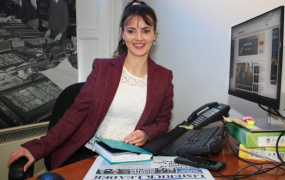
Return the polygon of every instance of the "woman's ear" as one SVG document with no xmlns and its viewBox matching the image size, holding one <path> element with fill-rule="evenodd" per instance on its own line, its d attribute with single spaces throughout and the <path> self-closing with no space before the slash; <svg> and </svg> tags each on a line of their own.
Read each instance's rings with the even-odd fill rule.
<svg viewBox="0 0 285 180">
<path fill-rule="evenodd" d="M 155 32 L 154 41 L 155 41 L 157 37 L 158 33 L 157 29 L 156 27 L 154 34 Z"/>
</svg>

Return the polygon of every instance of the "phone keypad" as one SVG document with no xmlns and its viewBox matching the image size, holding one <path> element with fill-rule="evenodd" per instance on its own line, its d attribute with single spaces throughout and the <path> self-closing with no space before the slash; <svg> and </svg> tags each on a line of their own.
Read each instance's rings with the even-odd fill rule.
<svg viewBox="0 0 285 180">
<path fill-rule="evenodd" d="M 219 113 L 219 110 L 215 108 L 211 108 L 213 109 L 210 109 L 203 113 L 202 116 L 198 116 L 198 118 L 196 118 L 193 122 L 192 124 L 191 122 L 192 125 L 197 126 L 203 122 L 208 118 L 217 113 L 218 111 Z"/>
<path fill-rule="evenodd" d="M 209 117 L 213 115 L 218 112 L 219 112 L 219 110 L 214 108 L 211 109 L 206 112 L 202 114 L 204 115 L 202 116 Z"/>
</svg>

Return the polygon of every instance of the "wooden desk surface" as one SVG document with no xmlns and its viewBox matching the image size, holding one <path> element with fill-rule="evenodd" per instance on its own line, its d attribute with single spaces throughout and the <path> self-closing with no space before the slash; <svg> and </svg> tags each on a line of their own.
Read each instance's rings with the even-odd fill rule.
<svg viewBox="0 0 285 180">
<path fill-rule="evenodd" d="M 251 164 L 249 164 L 238 159 L 231 150 L 228 144 L 224 144 L 221 151 L 216 155 L 213 156 L 212 159 L 220 161 L 223 161 L 227 163 L 227 166 L 222 170 L 217 173 L 219 173 L 225 175 L 233 175 L 235 174 L 242 169 L 250 165 Z M 94 159 L 86 159 L 76 163 L 63 167 L 51 171 L 57 173 L 64 177 L 66 180 L 73 179 L 83 179 L 87 173 L 94 161 Z M 246 179 L 263 180 L 280 180 L 285 179 L 285 171 L 282 170 L 278 168 L 268 172 L 258 175 L 253 176 Z M 257 171 L 259 167 L 252 167 L 254 166 L 249 167 L 240 173 L 241 174 L 249 174 L 253 173 Z M 230 136 L 230 140 L 231 144 L 237 144 L 238 142 Z M 217 177 L 216 178 L 214 173 L 212 173 L 215 179 L 220 180 L 229 179 L 227 178 Z M 270 165 L 264 165 L 263 168 L 268 167 L 266 168 L 273 167 Z M 35 177 L 29 178 L 29 180 L 36 180 L 36 175 Z M 285 166 L 282 167 L 285 168 Z"/>
</svg>

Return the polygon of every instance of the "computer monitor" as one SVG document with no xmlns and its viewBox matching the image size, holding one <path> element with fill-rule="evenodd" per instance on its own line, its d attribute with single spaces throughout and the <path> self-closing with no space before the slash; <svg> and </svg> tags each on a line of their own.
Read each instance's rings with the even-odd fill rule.
<svg viewBox="0 0 285 180">
<path fill-rule="evenodd" d="M 228 93 L 238 97 L 273 109 L 279 109 L 281 100 L 281 88 L 282 64 L 283 39 L 284 19 L 284 6 L 279 7 L 274 9 L 232 27 L 231 32 L 231 45 L 230 62 L 229 85 Z"/>
</svg>

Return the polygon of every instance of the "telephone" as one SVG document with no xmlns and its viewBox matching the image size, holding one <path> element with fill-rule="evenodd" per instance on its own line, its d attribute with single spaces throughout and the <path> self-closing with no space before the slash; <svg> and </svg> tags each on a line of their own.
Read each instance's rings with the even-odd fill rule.
<svg viewBox="0 0 285 180">
<path fill-rule="evenodd" d="M 193 131 L 188 131 L 188 129 L 180 126 L 188 126 L 193 125 L 194 129 L 198 129 L 203 127 L 209 124 L 223 119 L 223 116 L 228 116 L 228 111 L 229 113 L 230 107 L 224 104 L 220 104 L 216 102 L 212 102 L 202 106 L 196 110 L 188 117 L 187 122 L 186 120 L 167 133 L 161 136 L 155 140 L 148 144 L 142 148 L 148 151 L 155 155 L 168 155 L 170 156 L 177 155 L 177 150 L 190 139 L 187 133 L 191 133 Z M 204 146 L 207 147 L 203 149 L 203 152 L 217 151 L 215 147 L 220 147 L 220 141 L 216 141 L 220 137 L 211 136 L 216 138 L 215 141 L 210 141 L 210 145 L 206 143 Z M 224 133 L 219 134 L 220 130 L 218 131 L 212 131 L 212 133 L 217 133 L 217 136 L 222 136 Z M 206 135 L 201 133 L 200 135 Z M 201 131 L 200 129 L 196 131 Z M 198 139 L 200 138 L 195 138 Z"/>
<path fill-rule="evenodd" d="M 210 102 L 212 103 L 208 103 L 202 106 L 193 112 L 187 119 L 187 121 L 182 122 L 181 126 L 182 125 L 193 125 L 194 130 L 195 129 L 199 129 L 209 124 L 223 119 L 223 116 L 228 117 L 228 113 L 230 109 L 230 106 L 220 103 L 220 104 L 217 102 Z"/>
</svg>

